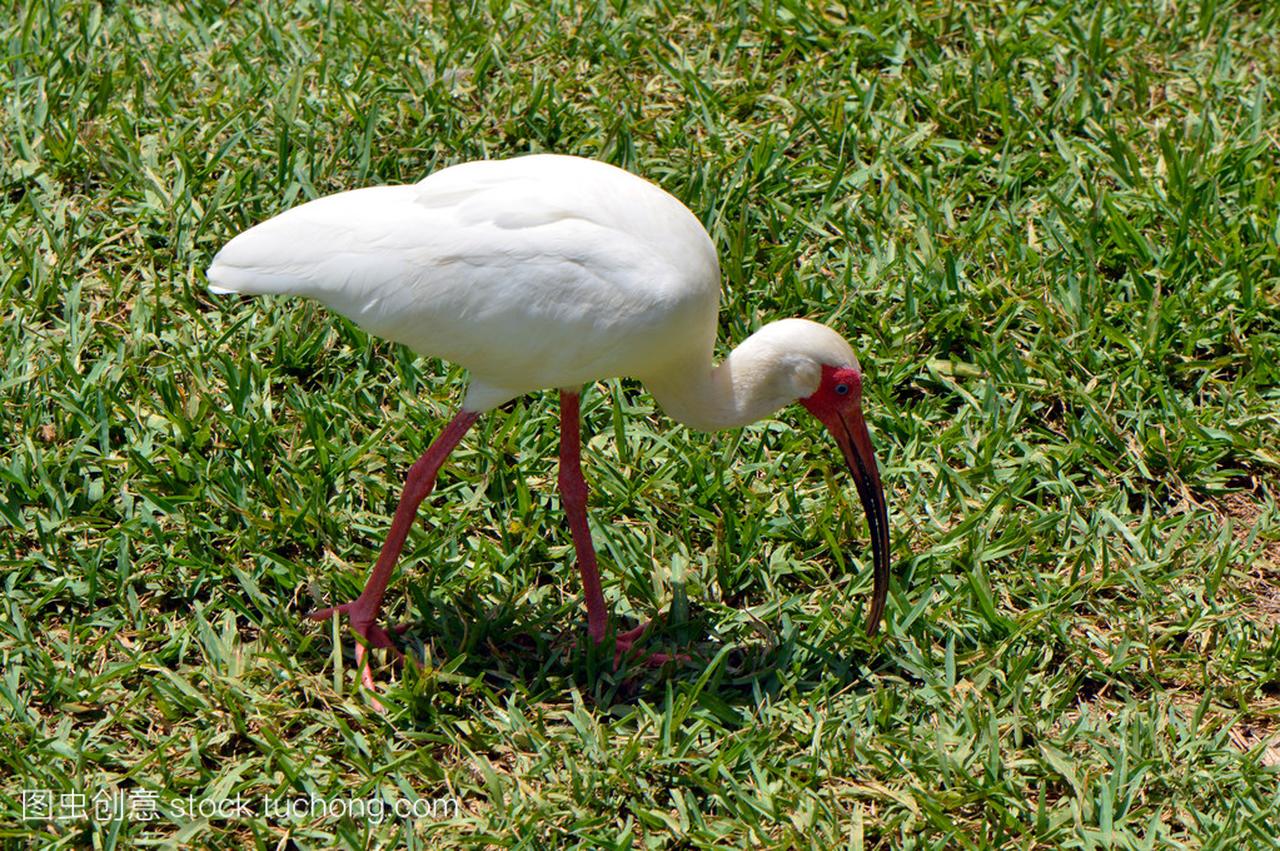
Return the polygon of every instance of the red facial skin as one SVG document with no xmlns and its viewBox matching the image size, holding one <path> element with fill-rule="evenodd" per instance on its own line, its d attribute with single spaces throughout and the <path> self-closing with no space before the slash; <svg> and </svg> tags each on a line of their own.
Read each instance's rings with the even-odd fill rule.
<svg viewBox="0 0 1280 851">
<path fill-rule="evenodd" d="M 862 374 L 855 367 L 823 365 L 820 386 L 813 394 L 798 401 L 828 428 L 838 444 L 852 475 L 867 517 L 871 538 L 873 562 L 873 596 L 866 627 L 868 636 L 876 632 L 886 604 L 890 571 L 887 511 L 874 452 L 862 412 Z"/>
</svg>

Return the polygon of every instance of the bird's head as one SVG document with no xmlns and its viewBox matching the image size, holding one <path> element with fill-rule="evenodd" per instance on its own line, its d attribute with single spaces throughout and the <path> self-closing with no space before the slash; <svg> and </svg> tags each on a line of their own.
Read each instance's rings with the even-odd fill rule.
<svg viewBox="0 0 1280 851">
<path fill-rule="evenodd" d="M 887 598 L 889 575 L 889 537 L 886 504 L 873 448 L 862 410 L 863 372 L 852 349 L 840 335 L 823 325 L 803 320 L 785 320 L 775 324 L 786 335 L 790 357 L 794 359 L 793 378 L 799 386 L 799 403 L 812 414 L 831 432 L 849 469 L 867 517 L 870 532 L 873 564 L 873 597 L 867 621 L 867 634 L 874 634 L 882 617 Z"/>
<path fill-rule="evenodd" d="M 870 531 L 873 569 L 873 596 L 867 621 L 868 635 L 876 632 L 887 600 L 890 567 L 887 510 L 874 452 L 862 411 L 863 372 L 851 347 L 837 332 L 819 323 L 793 317 L 768 323 L 744 340 L 720 365 L 704 373 L 680 365 L 668 374 L 645 377 L 645 382 L 673 418 L 702 430 L 738 427 L 770 415 L 797 401 L 831 432 L 851 473 L 866 514 Z"/>
</svg>

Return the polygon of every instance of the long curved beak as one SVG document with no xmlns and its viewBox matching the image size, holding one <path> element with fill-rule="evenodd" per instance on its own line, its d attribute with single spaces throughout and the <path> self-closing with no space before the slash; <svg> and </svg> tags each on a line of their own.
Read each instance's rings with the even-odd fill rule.
<svg viewBox="0 0 1280 851">
<path fill-rule="evenodd" d="M 835 414 L 827 424 L 840 448 L 852 476 L 867 518 L 871 541 L 873 562 L 873 595 L 867 619 L 866 633 L 870 636 L 876 633 L 886 605 L 890 574 L 889 533 L 886 504 L 871 440 L 860 408 L 854 408 L 849 411 Z"/>
</svg>

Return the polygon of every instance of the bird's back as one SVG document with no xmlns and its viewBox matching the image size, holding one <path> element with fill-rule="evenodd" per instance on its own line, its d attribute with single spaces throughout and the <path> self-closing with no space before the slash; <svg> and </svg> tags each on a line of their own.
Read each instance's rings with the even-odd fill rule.
<svg viewBox="0 0 1280 851">
<path fill-rule="evenodd" d="M 713 245 L 700 223 L 680 202 L 656 186 L 614 166 L 575 157 L 541 155 L 505 160 L 471 162 L 445 169 L 414 185 L 375 187 L 331 195 L 294 208 L 235 237 L 215 258 L 208 272 L 213 292 L 288 293 L 317 299 L 377 335 L 462 364 L 473 373 L 470 407 L 486 407 L 535 388 L 575 385 L 612 375 L 657 373 L 679 358 L 710 358 L 718 306 L 719 274 Z"/>
</svg>

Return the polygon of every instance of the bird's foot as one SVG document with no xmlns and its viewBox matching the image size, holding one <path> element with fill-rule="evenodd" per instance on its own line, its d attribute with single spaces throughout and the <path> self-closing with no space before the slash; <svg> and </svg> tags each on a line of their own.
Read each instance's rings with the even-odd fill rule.
<svg viewBox="0 0 1280 851">
<path fill-rule="evenodd" d="M 634 653 L 637 661 L 648 667 L 659 667 L 673 661 L 680 662 L 692 661 L 689 655 L 681 653 L 672 654 L 662 653 L 652 653 L 634 649 L 634 646 L 643 636 L 654 621 L 647 621 L 639 626 L 615 636 L 615 645 L 614 666 L 616 670 L 624 657 Z"/>
<path fill-rule="evenodd" d="M 376 622 L 380 609 L 380 603 L 367 602 L 363 596 L 350 602 L 312 612 L 307 615 L 308 619 L 322 621 L 344 614 L 348 616 L 352 630 L 356 634 L 355 653 L 356 666 L 359 671 L 362 684 L 372 692 L 376 692 L 371 667 L 367 658 L 368 649 L 390 649 L 399 661 L 404 660 L 404 654 L 393 641 L 390 633 L 401 634 L 409 627 L 408 623 L 394 627 L 389 631 Z M 375 708 L 380 711 L 385 707 L 373 696 L 372 701 Z"/>
</svg>

